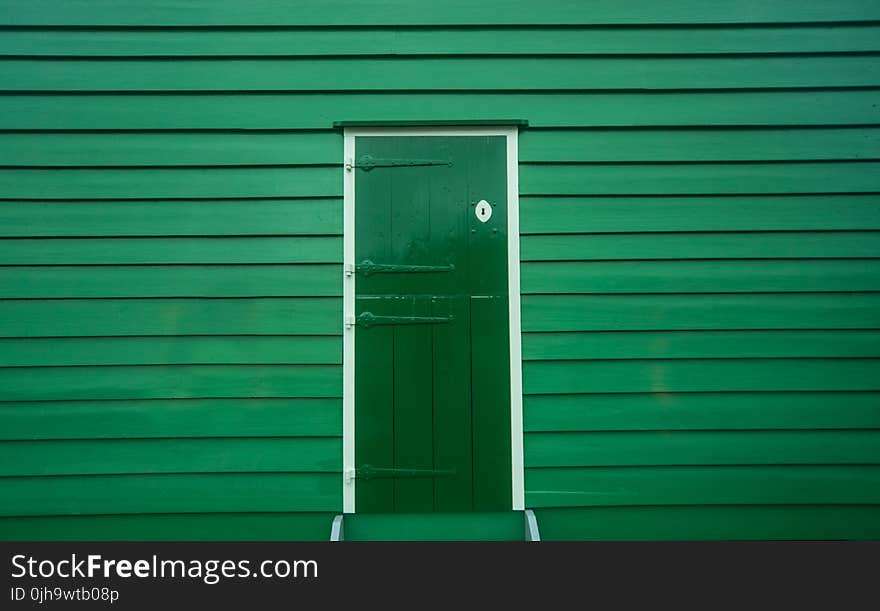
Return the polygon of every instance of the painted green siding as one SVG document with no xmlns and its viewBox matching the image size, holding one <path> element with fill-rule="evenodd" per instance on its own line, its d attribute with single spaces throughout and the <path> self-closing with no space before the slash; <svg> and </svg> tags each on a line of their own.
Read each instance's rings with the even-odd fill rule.
<svg viewBox="0 0 880 611">
<path fill-rule="evenodd" d="M 526 507 L 535 507 L 545 539 L 880 538 L 880 15 L 880 4 L 871 0 L 710 3 L 694 0 L 487 2 L 236 0 L 152 3 L 103 0 L 0 0 L 0 406 L 0 538 L 325 539 L 332 514 L 341 510 L 342 137 L 333 121 L 530 120 L 520 139 L 522 297 Z"/>
</svg>

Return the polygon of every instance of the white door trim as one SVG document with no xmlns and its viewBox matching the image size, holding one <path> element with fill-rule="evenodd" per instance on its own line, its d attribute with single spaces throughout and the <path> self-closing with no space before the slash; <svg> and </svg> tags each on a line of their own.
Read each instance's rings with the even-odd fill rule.
<svg viewBox="0 0 880 611">
<path fill-rule="evenodd" d="M 506 140 L 507 172 L 508 238 L 509 345 L 510 349 L 510 409 L 512 510 L 524 510 L 524 483 L 520 285 L 519 241 L 518 127 L 388 127 L 351 127 L 344 130 L 344 166 L 351 168 L 356 155 L 355 138 L 365 136 L 504 136 Z M 355 268 L 355 171 L 346 168 L 344 175 L 344 226 L 343 324 L 343 512 L 355 513 L 355 361 L 355 325 L 346 323 L 354 320 L 356 275 L 347 271 Z"/>
</svg>

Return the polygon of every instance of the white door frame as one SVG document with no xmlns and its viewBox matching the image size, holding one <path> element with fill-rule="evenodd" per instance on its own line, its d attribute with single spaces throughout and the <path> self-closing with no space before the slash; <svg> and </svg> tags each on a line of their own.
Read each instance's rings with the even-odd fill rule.
<svg viewBox="0 0 880 611">
<path fill-rule="evenodd" d="M 353 323 L 355 314 L 355 187 L 356 173 L 353 169 L 355 156 L 355 141 L 357 137 L 372 136 L 504 136 L 506 140 L 508 227 L 508 262 L 510 385 L 512 510 L 524 510 L 524 476 L 523 443 L 520 283 L 519 240 L 518 127 L 513 127 L 347 127 L 344 131 L 344 210 L 343 345 L 343 512 L 355 513 L 355 328 Z"/>
</svg>

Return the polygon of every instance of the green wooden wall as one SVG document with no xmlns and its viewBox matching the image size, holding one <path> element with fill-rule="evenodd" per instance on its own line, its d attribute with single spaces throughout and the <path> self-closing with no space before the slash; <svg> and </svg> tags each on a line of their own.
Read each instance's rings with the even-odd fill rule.
<svg viewBox="0 0 880 611">
<path fill-rule="evenodd" d="M 536 508 L 545 539 L 880 538 L 880 4 L 876 0 L 705 2 L 696 0 L 484 1 L 205 0 L 155 3 L 111 0 L 0 0 L 0 432 L 0 538 L 325 539 L 332 514 L 341 510 L 341 378 L 342 136 L 331 128 L 336 120 L 530 120 L 520 142 L 526 505 Z"/>
</svg>

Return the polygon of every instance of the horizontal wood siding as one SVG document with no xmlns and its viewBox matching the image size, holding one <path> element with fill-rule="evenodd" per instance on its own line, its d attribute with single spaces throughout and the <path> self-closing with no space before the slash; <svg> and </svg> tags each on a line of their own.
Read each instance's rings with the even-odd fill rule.
<svg viewBox="0 0 880 611">
<path fill-rule="evenodd" d="M 89 130 L 98 125 L 107 130 L 279 130 L 327 129 L 335 120 L 411 121 L 468 119 L 489 122 L 502 118 L 527 116 L 531 126 L 541 128 L 618 127 L 653 127 L 740 126 L 759 127 L 876 125 L 880 120 L 880 88 L 876 86 L 847 88 L 725 89 L 590 91 L 419 91 L 414 105 L 414 92 L 401 91 L 333 92 L 317 96 L 314 92 L 140 92 L 137 96 L 127 92 L 9 92 L 0 97 L 0 130 Z"/>
<path fill-rule="evenodd" d="M 56 7 L 52 0 L 4 0 L 4 6 L 12 12 L 5 21 L 11 25 L 116 26 L 251 26 L 404 25 L 419 26 L 423 25 L 592 24 L 652 24 L 818 22 L 880 20 L 880 7 L 864 0 L 822 0 L 805 6 L 797 0 L 750 1 L 745 7 L 720 4 L 707 4 L 698 0 L 670 0 L 662 11 L 644 0 L 600 0 L 584 3 L 567 0 L 547 0 L 537 9 L 528 2 L 497 0 L 474 3 L 469 0 L 450 0 L 435 4 L 412 2 L 408 0 L 385 0 L 381 2 L 353 3 L 347 0 L 304 0 L 297 2 L 297 10 L 291 10 L 288 0 L 254 0 L 244 5 L 238 0 L 196 0 L 189 2 L 170 2 L 154 7 L 132 0 L 70 0 L 61 7 Z"/>
<path fill-rule="evenodd" d="M 0 30 L 0 499 L 0 539 L 325 539 L 341 501 L 342 138 L 333 121 L 529 120 L 519 142 L 526 506 L 536 508 L 545 539 L 878 538 L 880 529 L 880 8 L 862 0 L 807 3 L 783 0 L 737 6 L 688 0 L 593 2 L 305 2 L 292 11 L 283 0 L 170 2 L 6 0 Z"/>
</svg>

